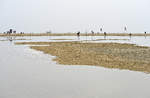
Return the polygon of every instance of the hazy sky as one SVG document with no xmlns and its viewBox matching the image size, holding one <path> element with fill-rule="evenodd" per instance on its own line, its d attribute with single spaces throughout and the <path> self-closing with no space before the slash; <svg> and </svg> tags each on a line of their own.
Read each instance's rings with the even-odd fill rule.
<svg viewBox="0 0 150 98">
<path fill-rule="evenodd" d="M 6 31 L 7 29 L 12 28 L 18 30 L 16 31 L 33 32 L 44 32 L 48 30 L 52 30 L 52 32 L 60 32 L 58 33 L 82 31 L 83 32 L 93 30 L 96 32 L 102 27 L 104 31 L 109 32 L 123 32 L 124 25 L 125 26 L 127 26 L 129 32 L 133 32 L 137 33 L 140 32 L 149 31 L 150 33 L 150 0 L 0 0 L 0 32 Z"/>
</svg>

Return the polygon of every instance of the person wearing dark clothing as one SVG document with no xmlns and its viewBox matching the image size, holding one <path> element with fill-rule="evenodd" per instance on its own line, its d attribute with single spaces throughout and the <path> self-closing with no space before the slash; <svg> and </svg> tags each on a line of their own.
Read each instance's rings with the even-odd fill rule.
<svg viewBox="0 0 150 98">
<path fill-rule="evenodd" d="M 94 35 L 94 31 L 93 30 L 91 31 L 92 35 Z"/>
<path fill-rule="evenodd" d="M 77 32 L 77 36 L 79 37 L 80 36 L 80 32 L 81 31 Z"/>
<path fill-rule="evenodd" d="M 104 36 L 106 36 L 106 32 L 104 32 Z"/>
</svg>

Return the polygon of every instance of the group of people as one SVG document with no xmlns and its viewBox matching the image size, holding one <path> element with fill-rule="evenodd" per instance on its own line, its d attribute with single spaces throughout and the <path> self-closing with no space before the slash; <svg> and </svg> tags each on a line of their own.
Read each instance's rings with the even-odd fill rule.
<svg viewBox="0 0 150 98">
<path fill-rule="evenodd" d="M 10 29 L 9 30 L 9 31 L 3 33 L 6 34 L 16 34 L 16 30 Z M 24 32 L 20 32 L 20 34 L 24 34 Z"/>
<path fill-rule="evenodd" d="M 78 37 L 80 37 L 80 31 L 78 31 L 77 34 Z M 92 35 L 94 35 L 94 31 L 93 30 L 91 31 Z M 104 34 L 105 37 L 107 35 L 105 31 Z"/>
<path fill-rule="evenodd" d="M 77 32 L 77 36 L 80 37 L 80 32 L 81 31 Z M 94 31 L 92 29 L 91 34 L 94 35 Z M 104 36 L 108 35 L 106 34 L 108 33 L 104 32 Z M 148 32 L 144 32 L 145 36 L 147 33 Z M 129 37 L 130 36 L 133 34 L 129 33 Z"/>
</svg>

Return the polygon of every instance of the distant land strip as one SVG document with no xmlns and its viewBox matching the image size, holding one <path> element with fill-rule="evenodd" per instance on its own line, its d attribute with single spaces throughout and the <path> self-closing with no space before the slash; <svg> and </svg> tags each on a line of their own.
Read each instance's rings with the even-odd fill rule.
<svg viewBox="0 0 150 98">
<path fill-rule="evenodd" d="M 75 36 L 78 34 L 74 33 L 31 33 L 17 34 L 6 34 L 0 33 L 0 36 Z M 81 33 L 80 36 L 146 36 L 150 36 L 150 33 L 145 34 L 143 33 L 131 33 L 133 34 L 129 33 L 108 33 L 105 35 L 103 34 L 105 33 L 97 33 L 93 34 L 89 33 L 85 34 L 87 33 Z"/>
</svg>

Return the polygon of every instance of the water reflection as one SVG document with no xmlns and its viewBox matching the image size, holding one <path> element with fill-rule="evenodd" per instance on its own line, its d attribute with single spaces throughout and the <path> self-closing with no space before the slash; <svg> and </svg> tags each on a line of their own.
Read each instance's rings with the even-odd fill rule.
<svg viewBox="0 0 150 98">
<path fill-rule="evenodd" d="M 0 42 L 1 49 L 0 54 L 1 59 L 0 60 L 0 97 L 3 98 L 40 98 L 150 98 L 149 90 L 150 92 L 150 75 L 144 73 L 125 70 L 111 69 L 107 69 L 99 67 L 89 66 L 65 66 L 57 64 L 49 58 L 54 58 L 41 52 L 35 51 L 25 46 L 18 46 L 11 44 L 8 42 Z"/>
<path fill-rule="evenodd" d="M 40 42 L 38 41 L 45 42 L 52 42 L 67 41 L 78 41 L 93 42 L 107 42 L 122 43 L 136 44 L 142 46 L 150 46 L 150 37 L 148 36 L 81 36 L 77 38 L 77 36 L 68 36 L 70 37 L 66 36 L 47 36 L 49 37 L 45 36 L 33 36 L 27 37 L 29 36 L 25 37 L 26 36 L 22 37 L 0 37 L 0 41 L 8 41 L 12 39 L 12 41 L 17 42 Z M 67 40 L 53 40 L 55 39 L 69 39 Z M 130 39 L 128 40 L 123 40 L 125 39 Z"/>
</svg>

